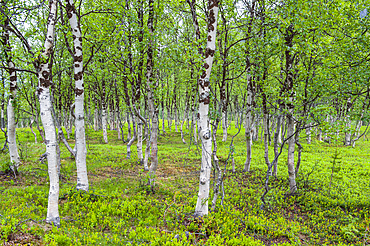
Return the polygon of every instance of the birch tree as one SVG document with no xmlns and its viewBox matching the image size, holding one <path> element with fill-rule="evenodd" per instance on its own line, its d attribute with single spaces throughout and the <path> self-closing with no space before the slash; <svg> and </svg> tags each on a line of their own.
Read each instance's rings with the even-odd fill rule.
<svg viewBox="0 0 370 246">
<path fill-rule="evenodd" d="M 208 26 L 208 31 L 206 48 L 205 53 L 205 60 L 203 72 L 198 81 L 199 97 L 199 110 L 198 114 L 199 126 L 199 131 L 202 147 L 202 155 L 200 175 L 199 189 L 197 202 L 195 210 L 195 216 L 203 216 L 208 214 L 208 205 L 210 185 L 212 144 L 211 133 L 209 126 L 209 115 L 208 117 L 210 98 L 210 77 L 212 68 L 216 45 L 217 22 L 218 8 L 218 0 L 208 0 L 208 18 L 207 22 Z"/>
<path fill-rule="evenodd" d="M 48 201 L 47 216 L 46 221 L 59 227 L 60 221 L 58 208 L 59 190 L 59 176 L 58 171 L 60 164 L 60 160 L 57 149 L 59 148 L 57 140 L 55 127 L 52 115 L 52 108 L 53 106 L 51 101 L 50 88 L 52 84 L 51 67 L 50 65 L 51 55 L 53 51 L 55 32 L 55 28 L 57 8 L 57 4 L 56 0 L 49 0 L 49 13 L 47 23 L 47 28 L 46 37 L 44 45 L 44 49 L 39 59 L 39 65 L 37 68 L 39 83 L 37 91 L 40 105 L 41 119 L 45 132 L 45 138 L 46 150 L 48 165 L 48 171 L 50 182 L 49 196 Z"/>
<path fill-rule="evenodd" d="M 16 102 L 15 100 L 17 95 L 17 75 L 15 70 L 15 66 L 12 60 L 11 47 L 9 40 L 9 30 L 8 32 L 9 24 L 9 19 L 5 16 L 3 16 L 4 20 L 4 26 L 2 42 L 5 53 L 6 61 L 8 65 L 8 72 L 10 76 L 10 95 L 7 107 L 8 131 L 8 137 L 7 139 L 9 148 L 10 160 L 11 161 L 10 168 L 15 175 L 18 167 L 20 163 L 20 160 L 17 147 L 16 138 L 16 127 L 14 106 Z M 5 3 L 3 2 L 1 7 L 5 12 L 6 8 Z"/>
<path fill-rule="evenodd" d="M 89 187 L 88 180 L 86 162 L 86 155 L 87 151 L 86 146 L 85 132 L 84 109 L 84 94 L 83 71 L 83 59 L 82 38 L 80 25 L 75 7 L 73 0 L 67 0 L 66 7 L 67 13 L 69 20 L 71 28 L 73 40 L 74 47 L 73 52 L 74 69 L 75 91 L 75 117 L 76 155 L 77 179 L 77 190 L 81 190 L 88 191 Z"/>
</svg>

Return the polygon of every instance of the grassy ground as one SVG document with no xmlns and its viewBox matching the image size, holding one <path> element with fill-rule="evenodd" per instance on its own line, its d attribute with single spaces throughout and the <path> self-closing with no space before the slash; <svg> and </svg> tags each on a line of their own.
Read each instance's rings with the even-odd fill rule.
<svg viewBox="0 0 370 246">
<path fill-rule="evenodd" d="M 103 144 L 102 133 L 88 129 L 88 170 L 90 185 L 90 193 L 75 192 L 76 170 L 74 161 L 64 146 L 61 146 L 62 155 L 60 203 L 61 228 L 55 228 L 45 223 L 48 188 L 47 163 L 39 163 L 38 159 L 45 151 L 43 144 L 35 143 L 30 129 L 17 129 L 22 162 L 16 179 L 4 172 L 8 164 L 8 153 L 0 153 L 0 240 L 5 245 L 79 245 L 279 245 L 370 245 L 369 225 L 370 221 L 370 186 L 369 141 L 361 139 L 354 148 L 314 141 L 310 146 L 303 141 L 302 165 L 298 180 L 299 194 L 292 196 L 288 194 L 286 151 L 281 156 L 278 169 L 278 177 L 270 179 L 270 190 L 266 197 L 266 208 L 261 211 L 261 197 L 266 174 L 266 167 L 264 163 L 262 142 L 256 141 L 253 146 L 251 173 L 241 173 L 245 159 L 244 129 L 235 138 L 235 149 L 236 173 L 231 173 L 231 162 L 228 161 L 224 184 L 224 198 L 218 200 L 216 210 L 203 219 L 193 219 L 192 214 L 196 204 L 200 161 L 200 146 L 191 145 L 187 135 L 187 145 L 182 143 L 179 133 L 171 132 L 159 137 L 159 169 L 157 173 L 155 193 L 151 193 L 146 185 L 147 175 L 137 163 L 136 146 L 132 147 L 132 160 L 126 160 L 126 145 L 117 139 L 116 132 L 109 131 L 109 145 Z M 233 126 L 229 131 L 229 137 L 226 143 L 218 142 L 220 163 L 224 168 L 230 151 L 229 147 L 232 135 L 238 132 Z M 4 143 L 4 137 L 0 136 L 0 143 Z M 75 144 L 72 138 L 70 144 Z"/>
</svg>

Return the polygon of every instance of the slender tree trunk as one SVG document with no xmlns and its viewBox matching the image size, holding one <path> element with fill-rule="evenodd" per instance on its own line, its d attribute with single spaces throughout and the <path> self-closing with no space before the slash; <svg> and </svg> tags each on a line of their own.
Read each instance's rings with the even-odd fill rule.
<svg viewBox="0 0 370 246">
<path fill-rule="evenodd" d="M 211 166 L 211 159 L 212 145 L 211 132 L 209 128 L 209 119 L 208 115 L 210 99 L 210 77 L 216 45 L 217 18 L 218 14 L 218 0 L 208 0 L 208 7 L 209 12 L 208 17 L 208 36 L 205 54 L 205 61 L 203 73 L 198 81 L 199 91 L 199 111 L 198 115 L 199 123 L 199 133 L 202 144 L 202 158 L 200 174 L 199 190 L 195 213 L 196 216 L 208 215 L 208 205 L 210 184 Z"/>
<path fill-rule="evenodd" d="M 132 118 L 133 128 L 133 135 L 130 139 L 127 145 L 127 159 L 130 159 L 131 157 L 131 147 L 134 142 L 136 139 L 136 126 L 135 119 L 131 111 L 131 109 L 129 109 L 130 111 L 129 115 L 130 114 Z M 129 117 L 128 118 L 129 120 Z"/>
<path fill-rule="evenodd" d="M 83 61 L 82 38 L 79 20 L 78 21 L 77 14 L 73 0 L 67 0 L 66 8 L 71 28 L 73 35 L 74 52 L 73 56 L 74 64 L 75 95 L 75 128 L 76 156 L 77 178 L 77 182 L 76 189 L 81 190 L 88 191 L 89 187 L 87 171 L 86 160 L 87 149 L 86 147 L 85 126 L 84 103 L 84 92 L 83 69 Z"/>
<path fill-rule="evenodd" d="M 295 170 L 295 176 L 296 180 L 298 177 L 301 161 L 301 156 L 303 148 L 299 141 L 299 134 L 297 133 L 296 137 L 295 135 L 295 140 L 296 144 L 298 147 L 298 151 L 297 162 Z"/>
<path fill-rule="evenodd" d="M 120 113 L 117 107 L 116 114 L 116 126 L 117 136 L 118 140 L 121 140 L 122 139 L 121 132 L 120 116 Z"/>
<path fill-rule="evenodd" d="M 181 127 L 180 129 L 182 142 L 185 144 L 186 144 L 186 142 L 184 138 L 183 128 L 184 124 L 187 119 L 188 105 L 188 100 L 186 99 L 184 113 L 183 121 L 181 123 Z M 188 91 L 186 91 L 186 98 L 188 97 Z"/>
<path fill-rule="evenodd" d="M 51 54 L 53 51 L 53 47 L 55 31 L 56 11 L 57 5 L 55 0 L 50 0 L 49 3 L 50 10 L 48 18 L 46 38 L 44 46 L 44 50 L 41 57 L 45 57 L 39 61 L 40 63 L 38 70 L 39 83 L 38 90 L 38 96 L 40 104 L 41 118 L 45 133 L 45 137 L 46 151 L 48 163 L 48 169 L 50 184 L 46 222 L 59 226 L 60 222 L 58 207 L 59 189 L 59 176 L 58 171 L 60 164 L 60 159 L 58 156 L 58 144 L 56 134 L 56 132 L 51 109 L 53 106 L 51 102 L 50 92 L 51 80 L 51 70 L 48 63 L 51 58 Z"/>
<path fill-rule="evenodd" d="M 269 157 L 268 155 L 269 151 L 268 146 L 269 146 L 268 131 L 269 133 L 268 126 L 269 126 L 268 122 L 268 118 L 269 116 L 267 112 L 264 112 L 263 120 L 264 134 L 264 139 L 263 137 L 264 143 L 264 148 L 265 148 L 264 152 L 264 156 L 265 162 L 268 168 L 270 165 Z"/>
<path fill-rule="evenodd" d="M 130 116 L 129 111 L 128 109 L 126 114 L 127 120 L 127 125 L 128 123 L 127 129 L 128 127 L 127 136 L 127 141 L 129 142 L 131 139 L 131 129 Z"/>
<path fill-rule="evenodd" d="M 248 172 L 250 171 L 250 167 L 252 156 L 252 138 L 251 134 L 252 126 L 252 113 L 251 115 L 252 107 L 252 98 L 251 83 L 250 76 L 248 76 L 247 95 L 247 108 L 245 124 L 245 128 L 246 146 L 247 154 L 246 159 L 243 170 L 244 172 Z"/>
<path fill-rule="evenodd" d="M 221 169 L 219 165 L 219 161 L 217 155 L 217 149 L 216 134 L 218 126 L 219 121 L 217 118 L 216 121 L 214 124 L 212 133 L 213 138 L 214 148 L 212 154 L 215 168 L 217 172 L 217 177 L 216 182 L 214 185 L 214 194 L 212 202 L 212 208 L 211 206 L 212 211 L 215 211 L 216 203 L 220 192 L 220 188 L 222 185 L 222 173 Z"/>
<path fill-rule="evenodd" d="M 276 178 L 277 174 L 278 157 L 279 147 L 280 147 L 279 143 L 279 139 L 281 139 L 281 135 L 280 137 L 281 132 L 282 120 L 283 118 L 282 111 L 281 108 L 278 117 L 277 115 L 276 129 L 274 135 L 274 159 L 273 174 Z"/>
<path fill-rule="evenodd" d="M 94 118 L 94 131 L 98 131 L 99 127 L 99 121 L 98 117 L 99 119 L 98 104 L 97 99 L 95 99 L 95 103 Z"/>
<path fill-rule="evenodd" d="M 105 81 L 103 78 L 102 83 L 102 92 L 101 105 L 102 115 L 101 120 L 102 118 L 103 137 L 105 143 L 108 144 L 107 127 L 107 119 L 106 102 L 105 96 L 106 94 L 106 88 Z"/>
<path fill-rule="evenodd" d="M 143 138 L 142 140 L 143 134 L 143 124 L 142 122 L 138 122 L 138 124 L 137 129 L 138 127 L 137 136 L 138 140 L 137 141 L 137 148 L 139 163 L 141 165 L 143 165 L 143 155 L 142 146 Z"/>
<path fill-rule="evenodd" d="M 294 120 L 292 114 L 292 110 L 290 110 L 289 114 L 287 117 L 287 137 L 291 137 L 288 141 L 288 164 L 289 184 L 291 193 L 293 193 L 297 190 L 294 163 L 294 162 L 295 140 L 293 135 L 295 129 L 294 124 Z"/>
<path fill-rule="evenodd" d="M 5 18 L 4 24 L 3 45 L 5 52 L 5 56 L 8 64 L 9 70 L 8 70 L 10 77 L 10 96 L 7 107 L 8 133 L 8 137 L 7 141 L 8 141 L 10 160 L 11 164 L 10 163 L 10 168 L 15 175 L 20 164 L 20 160 L 16 140 L 16 125 L 14 107 L 16 101 L 15 101 L 17 93 L 17 75 L 15 70 L 15 66 L 12 60 L 11 53 L 11 48 L 9 40 L 9 32 L 7 28 L 9 27 L 9 19 Z M 5 3 L 2 3 L 2 9 L 6 8 Z"/>
<path fill-rule="evenodd" d="M 154 64 L 153 63 L 153 41 L 152 39 L 154 31 L 153 20 L 154 22 L 154 0 L 149 0 L 149 14 L 148 23 L 147 23 L 150 35 L 148 48 L 147 55 L 147 71 L 146 78 L 147 76 L 148 98 L 149 116 L 152 121 L 151 128 L 150 140 L 151 148 L 151 164 L 149 168 L 149 176 L 150 178 L 149 182 L 152 190 L 152 192 L 155 184 L 155 176 L 158 165 L 158 149 L 157 145 L 158 131 L 158 108 L 157 108 L 154 96 L 154 91 L 158 84 L 154 82 L 153 69 Z M 159 79 L 159 75 L 157 74 L 158 77 L 157 80 Z"/>
<path fill-rule="evenodd" d="M 34 119 L 32 115 L 30 119 L 30 124 L 29 124 L 32 134 L 34 135 L 35 143 L 37 143 L 37 136 L 33 129 L 33 127 Z"/>
<path fill-rule="evenodd" d="M 163 134 L 166 134 L 165 127 L 165 123 L 164 110 L 165 112 L 164 108 L 164 104 L 162 100 L 161 109 L 162 109 L 161 113 L 162 123 L 162 128 Z"/>
<path fill-rule="evenodd" d="M 349 116 L 347 116 L 345 121 L 346 121 L 345 139 L 345 146 L 350 146 L 351 144 L 351 119 L 350 121 Z"/>
</svg>

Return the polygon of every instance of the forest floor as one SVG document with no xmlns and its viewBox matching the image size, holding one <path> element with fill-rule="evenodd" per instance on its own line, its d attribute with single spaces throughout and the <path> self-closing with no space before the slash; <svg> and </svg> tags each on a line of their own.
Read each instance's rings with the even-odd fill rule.
<svg viewBox="0 0 370 246">
<path fill-rule="evenodd" d="M 232 173 L 230 155 L 232 136 L 238 132 L 232 124 L 227 142 L 218 141 L 218 157 L 225 174 L 223 192 L 217 202 L 216 209 L 204 218 L 198 219 L 193 217 L 198 191 L 200 160 L 200 147 L 190 143 L 188 131 L 186 138 L 187 144 L 183 144 L 179 133 L 172 129 L 159 137 L 159 165 L 154 193 L 147 186 L 147 175 L 137 161 L 136 146 L 132 146 L 132 160 L 126 160 L 126 144 L 118 140 L 116 131 L 109 131 L 109 144 L 103 144 L 102 131 L 87 130 L 88 153 L 87 160 L 90 189 L 88 193 L 75 191 L 76 169 L 74 161 L 61 142 L 61 173 L 59 211 L 61 218 L 61 227 L 57 228 L 45 223 L 49 185 L 46 163 L 41 163 L 38 158 L 46 151 L 40 137 L 36 144 L 29 128 L 16 129 L 22 162 L 17 177 L 8 172 L 9 154 L 5 152 L 0 154 L 0 242 L 4 245 L 225 245 L 370 245 L 370 184 L 370 141 L 364 137 L 356 143 L 356 148 L 344 147 L 342 143 L 330 144 L 314 140 L 309 146 L 302 135 L 303 148 L 301 168 L 298 179 L 298 193 L 294 195 L 289 194 L 288 177 L 286 162 L 286 146 L 279 160 L 278 176 L 270 178 L 265 207 L 261 209 L 261 196 L 265 190 L 266 168 L 263 143 L 259 140 L 253 144 L 251 171 L 247 173 L 242 172 L 246 154 L 244 129 L 234 138 L 236 172 Z M 270 161 L 273 156 L 273 149 L 270 145 Z M 222 133 L 220 128 L 217 136 L 221 139 Z M 69 139 L 70 144 L 74 146 L 74 139 Z M 2 134 L 0 143 L 5 142 Z"/>
</svg>

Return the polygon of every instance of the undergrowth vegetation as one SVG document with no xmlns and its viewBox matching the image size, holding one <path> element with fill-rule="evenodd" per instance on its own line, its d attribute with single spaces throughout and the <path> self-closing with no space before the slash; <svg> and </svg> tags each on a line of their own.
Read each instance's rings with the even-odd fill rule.
<svg viewBox="0 0 370 246">
<path fill-rule="evenodd" d="M 263 159 L 264 149 L 261 141 L 253 142 L 251 172 L 242 173 L 246 153 L 243 130 L 234 138 L 236 173 L 232 172 L 229 156 L 231 136 L 239 131 L 234 128 L 228 129 L 231 135 L 226 143 L 218 141 L 218 156 L 222 167 L 226 167 L 222 193 L 217 202 L 216 210 L 203 218 L 193 218 L 197 194 L 201 153 L 199 146 L 182 143 L 180 135 L 173 130 L 159 137 L 159 168 L 156 179 L 155 194 L 148 188 L 146 172 L 138 164 L 135 145 L 132 149 L 132 160 L 126 160 L 126 144 L 116 138 L 117 132 L 109 131 L 109 145 L 103 144 L 102 133 L 87 129 L 88 154 L 87 159 L 90 188 L 88 193 L 75 191 L 76 171 L 74 160 L 61 142 L 61 161 L 60 202 L 61 227 L 57 228 L 45 223 L 48 191 L 48 181 L 47 164 L 39 161 L 39 157 L 46 151 L 40 137 L 35 144 L 30 128 L 17 129 L 17 135 L 22 163 L 16 178 L 8 170 L 9 164 L 7 151 L 0 154 L 0 240 L 5 245 L 24 244 L 39 245 L 276 245 L 369 245 L 370 201 L 369 177 L 370 173 L 370 143 L 365 137 L 360 140 L 355 148 L 345 147 L 340 143 L 331 144 L 315 141 L 310 145 L 303 143 L 302 162 L 298 179 L 298 195 L 289 195 L 285 150 L 279 160 L 278 177 L 270 177 L 269 190 L 265 198 L 266 202 L 262 211 L 261 207 L 267 168 Z M 4 136 L 0 136 L 0 143 L 4 143 Z M 70 144 L 74 146 L 74 139 L 69 139 Z M 190 143 L 189 134 L 186 140 Z"/>
</svg>

